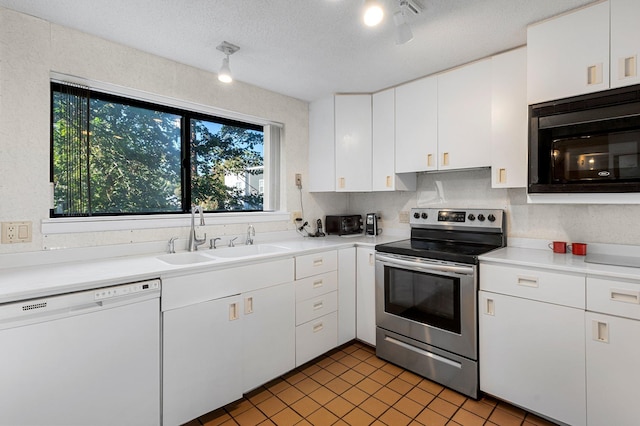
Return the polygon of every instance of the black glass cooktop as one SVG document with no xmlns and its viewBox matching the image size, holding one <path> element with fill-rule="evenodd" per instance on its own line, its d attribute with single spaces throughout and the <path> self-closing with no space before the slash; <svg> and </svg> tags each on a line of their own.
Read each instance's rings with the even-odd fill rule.
<svg viewBox="0 0 640 426">
<path fill-rule="evenodd" d="M 463 263 L 478 264 L 477 257 L 501 246 L 494 244 L 480 244 L 455 242 L 420 240 L 408 239 L 390 243 L 377 245 L 375 249 L 380 252 L 432 259 L 439 260 Z"/>
</svg>

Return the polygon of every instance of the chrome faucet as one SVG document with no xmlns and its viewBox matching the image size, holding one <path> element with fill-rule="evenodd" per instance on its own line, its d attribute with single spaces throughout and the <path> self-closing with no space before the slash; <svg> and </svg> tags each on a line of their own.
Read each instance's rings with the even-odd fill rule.
<svg viewBox="0 0 640 426">
<path fill-rule="evenodd" d="M 202 206 L 192 205 L 191 214 L 191 224 L 189 237 L 188 248 L 189 251 L 197 251 L 197 247 L 205 243 L 206 239 L 206 233 L 204 234 L 204 238 L 200 239 L 197 238 L 195 228 L 195 213 L 199 211 L 200 219 L 200 227 L 205 225 Z"/>
<path fill-rule="evenodd" d="M 175 252 L 175 242 L 177 239 L 177 237 L 172 237 L 168 242 L 168 246 L 167 250 L 169 254 L 174 254 Z"/>
<path fill-rule="evenodd" d="M 254 243 L 253 238 L 255 235 L 255 229 L 253 225 L 249 224 L 247 230 L 246 242 L 244 243 L 247 245 L 253 245 Z"/>
</svg>

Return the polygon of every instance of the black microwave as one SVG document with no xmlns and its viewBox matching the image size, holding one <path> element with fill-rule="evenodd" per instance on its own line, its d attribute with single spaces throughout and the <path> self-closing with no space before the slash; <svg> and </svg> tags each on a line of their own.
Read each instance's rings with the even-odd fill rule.
<svg viewBox="0 0 640 426">
<path fill-rule="evenodd" d="M 551 102 L 530 105 L 528 193 L 607 193 L 640 192 L 640 84 Z"/>
<path fill-rule="evenodd" d="M 325 220 L 326 230 L 328 234 L 338 235 L 343 236 L 341 235 L 363 234 L 363 222 L 362 215 L 327 215 Z"/>
</svg>

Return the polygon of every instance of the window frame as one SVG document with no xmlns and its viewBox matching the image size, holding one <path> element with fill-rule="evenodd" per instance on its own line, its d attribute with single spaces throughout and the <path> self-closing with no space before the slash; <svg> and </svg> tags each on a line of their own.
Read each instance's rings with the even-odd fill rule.
<svg viewBox="0 0 640 426">
<path fill-rule="evenodd" d="M 192 119 L 201 120 L 263 132 L 263 158 L 265 170 L 273 168 L 278 169 L 269 174 L 271 178 L 279 178 L 280 158 L 267 154 L 273 150 L 280 152 L 280 138 L 276 141 L 266 135 L 272 133 L 272 127 L 281 128 L 280 124 L 258 119 L 246 120 L 243 114 L 230 114 L 233 118 L 227 117 L 217 112 L 216 108 L 204 108 L 200 105 L 145 93 L 142 97 L 136 90 L 128 89 L 123 93 L 119 90 L 102 90 L 91 85 L 85 80 L 78 82 L 76 78 L 52 79 L 50 83 L 50 106 L 53 106 L 54 94 L 61 86 L 82 84 L 89 90 L 91 99 L 117 103 L 181 116 L 180 136 L 181 140 L 180 164 L 181 186 L 181 209 L 176 211 L 152 212 L 104 213 L 73 216 L 55 213 L 53 202 L 54 160 L 54 148 L 53 127 L 54 112 L 52 107 L 50 113 L 50 184 L 52 188 L 52 207 L 49 213 L 49 220 L 44 222 L 53 223 L 58 222 L 63 223 L 76 222 L 80 223 L 89 221 L 86 219 L 106 218 L 110 217 L 124 219 L 142 216 L 161 217 L 189 213 L 191 208 L 191 172 L 190 125 Z M 275 192 L 272 199 L 263 198 L 263 210 L 210 210 L 207 214 L 221 215 L 225 214 L 240 215 L 273 212 L 279 208 L 279 191 Z M 280 182 L 269 182 L 276 189 Z M 108 87 L 108 84 L 101 84 Z"/>
</svg>

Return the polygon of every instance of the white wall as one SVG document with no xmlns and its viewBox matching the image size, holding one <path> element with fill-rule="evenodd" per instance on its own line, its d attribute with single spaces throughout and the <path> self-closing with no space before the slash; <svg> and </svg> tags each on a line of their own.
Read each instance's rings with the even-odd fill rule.
<svg viewBox="0 0 640 426">
<path fill-rule="evenodd" d="M 249 115 L 284 124 L 283 139 L 283 210 L 300 210 L 300 195 L 294 183 L 295 172 L 307 176 L 308 103 L 240 82 L 227 85 L 220 83 L 212 72 L 194 68 L 6 9 L 0 8 L 0 221 L 31 221 L 33 225 L 33 243 L 0 244 L 0 253 L 19 252 L 68 247 L 79 247 L 166 240 L 172 236 L 188 237 L 187 228 L 131 230 L 42 235 L 41 222 L 49 217 L 50 182 L 50 72 L 60 73 L 223 109 Z M 241 219 L 239 224 L 215 225 L 215 220 L 209 220 L 204 231 L 210 236 L 241 234 L 248 224 Z M 324 214 L 314 197 L 303 191 L 304 212 L 312 219 Z M 292 230 L 293 224 L 287 220 L 274 223 L 256 223 L 256 232 Z"/>
<path fill-rule="evenodd" d="M 408 231 L 408 225 L 398 222 L 398 212 L 413 207 L 498 208 L 505 209 L 507 213 L 507 231 L 509 237 L 530 238 L 576 242 L 640 245 L 640 205 L 553 205 L 527 204 L 525 189 L 492 189 L 489 169 L 452 172 L 418 174 L 417 192 L 351 194 L 349 208 L 354 213 L 380 212 L 382 219 L 381 226 L 391 232 Z M 441 182 L 443 198 L 439 198 L 436 188 L 436 181 Z"/>
</svg>

